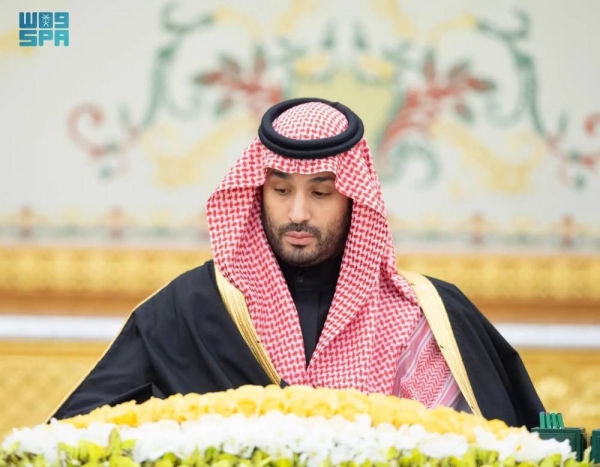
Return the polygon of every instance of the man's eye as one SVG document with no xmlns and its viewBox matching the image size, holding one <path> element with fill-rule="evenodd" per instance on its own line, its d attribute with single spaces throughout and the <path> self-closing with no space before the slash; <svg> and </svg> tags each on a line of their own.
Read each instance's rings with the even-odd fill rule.
<svg viewBox="0 0 600 467">
<path fill-rule="evenodd" d="M 322 198 L 326 197 L 330 195 L 330 193 L 329 193 L 314 191 L 313 194 L 318 198 Z"/>
<path fill-rule="evenodd" d="M 287 193 L 287 190 L 285 189 L 278 188 L 274 188 L 274 191 L 277 193 L 282 195 Z"/>
</svg>

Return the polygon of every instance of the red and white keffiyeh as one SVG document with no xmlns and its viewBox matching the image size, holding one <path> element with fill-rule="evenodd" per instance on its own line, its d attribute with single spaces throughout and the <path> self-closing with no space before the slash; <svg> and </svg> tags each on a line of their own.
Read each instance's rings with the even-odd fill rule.
<svg viewBox="0 0 600 467">
<path fill-rule="evenodd" d="M 320 159 L 303 160 L 281 156 L 268 150 L 257 137 L 243 153 L 209 199 L 207 207 L 208 224 L 215 263 L 225 277 L 244 294 L 250 314 L 258 335 L 278 373 L 287 383 L 329 387 L 340 389 L 354 388 L 363 392 L 391 394 L 394 389 L 398 360 L 405 350 L 422 317 L 418 303 L 410 285 L 396 272 L 396 256 L 387 222 L 381 187 L 374 169 L 370 150 L 364 138 L 353 148 L 341 154 Z M 309 174 L 327 171 L 336 174 L 335 185 L 339 192 L 353 199 L 351 224 L 334 297 L 323 331 L 307 368 L 298 314 L 284 278 L 262 228 L 260 212 L 261 192 L 268 167 L 287 173 Z M 289 138 L 303 140 L 320 139 L 337 135 L 347 129 L 348 121 L 341 112 L 322 102 L 309 102 L 286 110 L 273 123 L 274 130 Z M 415 368 L 436 368 L 436 375 L 427 370 L 422 376 L 430 381 L 425 392 L 419 373 L 409 378 L 421 387 L 413 397 L 431 407 L 436 401 L 451 374 L 439 350 L 425 356 L 430 362 L 423 362 Z"/>
</svg>

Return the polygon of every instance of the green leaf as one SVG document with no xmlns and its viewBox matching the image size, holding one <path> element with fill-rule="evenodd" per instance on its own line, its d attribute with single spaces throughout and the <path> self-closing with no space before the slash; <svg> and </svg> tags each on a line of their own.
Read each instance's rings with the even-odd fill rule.
<svg viewBox="0 0 600 467">
<path fill-rule="evenodd" d="M 479 93 L 491 91 L 496 89 L 496 84 L 492 81 L 483 79 L 471 78 L 468 82 L 469 87 L 476 92 L 481 92 Z"/>
<path fill-rule="evenodd" d="M 448 78 L 452 81 L 456 80 L 456 79 L 465 74 L 469 70 L 471 65 L 469 60 L 465 60 L 453 66 L 450 69 L 448 73 Z"/>
<path fill-rule="evenodd" d="M 235 75 L 239 75 L 241 68 L 236 60 L 226 55 L 222 55 L 219 57 L 222 66 L 224 70 L 231 73 Z"/>
<path fill-rule="evenodd" d="M 212 85 L 221 79 L 222 72 L 218 71 L 211 72 L 205 73 L 199 75 L 195 78 L 195 82 L 201 85 Z"/>
<path fill-rule="evenodd" d="M 259 75 L 263 73 L 266 68 L 266 63 L 267 65 L 264 49 L 262 45 L 257 45 L 254 52 L 254 61 L 253 65 L 254 71 L 253 69 L 255 75 Z"/>
<path fill-rule="evenodd" d="M 130 440 L 126 440 L 121 443 L 121 450 L 124 451 L 131 451 L 134 449 L 136 442 L 136 440 L 134 439 L 128 439 Z"/>
<path fill-rule="evenodd" d="M 574 180 L 575 188 L 579 190 L 584 190 L 582 189 L 586 188 L 586 182 L 587 184 L 585 177 L 582 175 L 580 174 L 576 176 Z"/>
<path fill-rule="evenodd" d="M 215 115 L 217 116 L 221 116 L 223 115 L 229 110 L 233 107 L 234 101 L 230 96 L 226 96 L 220 100 L 215 109 Z"/>
<path fill-rule="evenodd" d="M 188 466 L 194 466 L 198 463 L 201 462 L 202 458 L 200 453 L 198 449 L 196 449 L 190 456 L 184 459 L 183 458 L 182 464 L 184 464 Z"/>
<path fill-rule="evenodd" d="M 132 459 L 128 457 L 124 456 L 112 456 L 110 459 L 109 463 L 109 467 L 140 467 L 140 465 Z"/>
<path fill-rule="evenodd" d="M 237 462 L 238 458 L 238 457 L 232 454 L 226 453 L 220 453 L 217 457 L 217 461 L 224 461 L 233 462 Z"/>
<path fill-rule="evenodd" d="M 119 119 L 123 127 L 127 128 L 131 127 L 131 120 L 129 110 L 125 105 L 121 105 L 119 108 Z"/>
<path fill-rule="evenodd" d="M 237 465 L 237 459 L 235 460 L 229 460 L 223 459 L 211 464 L 211 467 L 232 467 Z"/>
<path fill-rule="evenodd" d="M 428 81 L 434 80 L 436 76 L 436 62 L 435 53 L 433 49 L 429 49 L 426 54 L 424 58 L 423 65 L 423 74 Z"/>
<path fill-rule="evenodd" d="M 549 456 L 544 459 L 540 462 L 539 467 L 560 467 L 562 458 L 560 454 L 554 454 L 556 455 Z"/>
<path fill-rule="evenodd" d="M 579 465 L 580 465 L 578 461 L 572 458 L 569 459 L 568 458 L 564 464 L 564 467 L 575 467 Z"/>
<path fill-rule="evenodd" d="M 280 459 L 278 459 L 273 462 L 272 463 L 274 467 L 293 467 L 293 463 L 292 459 L 282 458 Z"/>
<path fill-rule="evenodd" d="M 464 104 L 460 103 L 459 103 L 454 106 L 454 109 L 457 115 L 463 120 L 468 123 L 472 122 L 474 118 L 474 115 L 472 111 L 469 107 Z"/>
<path fill-rule="evenodd" d="M 568 127 L 569 122 L 569 118 L 567 114 L 563 113 L 561 113 L 558 124 L 558 131 L 559 135 L 562 135 L 566 134 Z"/>
<path fill-rule="evenodd" d="M 3 454 L 2 458 L 4 455 L 9 456 L 13 454 L 18 450 L 20 446 L 20 442 L 17 441 L 12 444 L 4 451 L 0 451 L 0 454 Z"/>
<path fill-rule="evenodd" d="M 444 467 L 462 467 L 464 463 L 463 462 L 462 460 L 454 456 L 452 456 L 448 458 L 445 458 L 443 463 Z"/>
<path fill-rule="evenodd" d="M 109 437 L 109 448 L 116 446 L 119 446 L 121 442 L 120 434 L 119 429 L 115 428 L 110 432 Z"/>
<path fill-rule="evenodd" d="M 354 31 L 354 44 L 356 48 L 360 50 L 364 50 L 368 48 L 368 43 L 366 37 L 366 36 L 362 27 L 360 24 L 355 24 Z"/>
<path fill-rule="evenodd" d="M 496 451 L 484 451 L 484 463 L 487 464 L 493 464 L 497 461 L 499 457 L 499 453 Z"/>
<path fill-rule="evenodd" d="M 335 45 L 335 30 L 334 25 L 330 23 L 327 27 L 327 29 L 324 37 L 321 42 L 321 47 L 327 50 L 328 50 L 332 49 Z"/>
<path fill-rule="evenodd" d="M 538 467 L 537 464 L 534 463 L 529 461 L 525 461 L 525 462 L 518 463 L 519 467 Z"/>
<path fill-rule="evenodd" d="M 163 455 L 164 456 L 160 459 L 170 461 L 174 463 L 175 463 L 178 461 L 178 457 L 173 453 L 167 453 Z"/>
<path fill-rule="evenodd" d="M 58 446 L 58 450 L 59 454 L 64 452 L 67 457 L 71 458 L 75 457 L 76 449 L 76 448 L 65 443 L 59 443 Z"/>
<path fill-rule="evenodd" d="M 387 455 L 387 460 L 396 459 L 399 455 L 399 451 L 394 447 L 390 447 L 388 450 Z"/>
<path fill-rule="evenodd" d="M 464 464 L 462 465 L 465 467 L 474 467 L 477 465 L 476 462 L 476 451 L 472 448 L 467 451 L 463 457 Z"/>
<path fill-rule="evenodd" d="M 214 447 L 208 447 L 204 454 L 204 459 L 206 463 L 210 465 L 216 458 L 216 457 L 218 453 L 217 449 Z"/>
</svg>

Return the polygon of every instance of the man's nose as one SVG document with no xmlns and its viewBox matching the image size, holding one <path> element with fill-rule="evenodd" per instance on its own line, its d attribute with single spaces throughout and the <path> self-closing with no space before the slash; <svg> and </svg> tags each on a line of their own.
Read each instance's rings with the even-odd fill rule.
<svg viewBox="0 0 600 467">
<path fill-rule="evenodd" d="M 310 220 L 310 213 L 308 204 L 304 194 L 296 193 L 292 200 L 292 205 L 290 209 L 289 216 L 290 221 L 293 223 L 299 224 Z"/>
</svg>

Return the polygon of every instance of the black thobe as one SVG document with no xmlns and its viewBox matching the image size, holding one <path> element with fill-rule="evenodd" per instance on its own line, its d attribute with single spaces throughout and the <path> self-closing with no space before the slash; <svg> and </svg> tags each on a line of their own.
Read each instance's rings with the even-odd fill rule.
<svg viewBox="0 0 600 467">
<path fill-rule="evenodd" d="M 339 256 L 314 266 L 301 268 L 294 267 L 278 258 L 278 262 L 282 271 L 298 313 L 304 344 L 307 366 L 310 361 L 316 347 L 318 339 L 323 330 L 328 312 L 333 299 L 343 255 Z"/>
<path fill-rule="evenodd" d="M 202 393 L 226 390 L 249 384 L 266 386 L 272 383 L 249 349 L 225 308 L 216 285 L 213 261 L 208 261 L 204 265 L 184 273 L 139 306 L 130 316 L 121 332 L 86 378 L 69 396 L 53 417 L 60 419 L 84 413 L 105 404 L 113 405 L 130 400 L 141 402 L 151 397 L 165 397 L 179 393 Z M 513 426 L 536 427 L 542 405 L 518 354 L 467 298 L 453 284 L 431 279 L 444 303 L 476 398 L 483 415 L 489 419 L 498 418 Z M 316 321 L 317 329 L 322 329 L 320 313 L 309 325 L 302 317 L 304 306 L 300 300 L 300 314 L 305 342 L 316 342 L 316 337 L 308 336 Z M 294 280 L 294 271 L 282 266 L 288 284 Z M 319 290 L 321 304 L 327 303 L 328 292 Z M 290 289 L 298 301 L 298 290 Z M 309 357 L 313 353 L 307 346 L 306 352 Z M 331 265 L 332 270 L 339 266 Z"/>
</svg>

